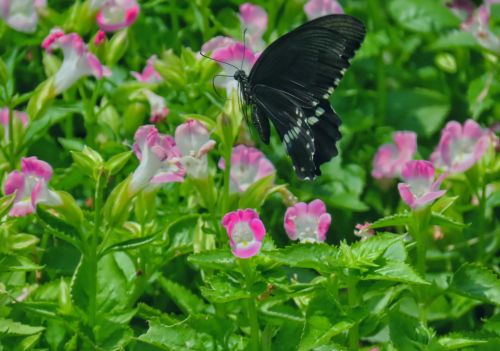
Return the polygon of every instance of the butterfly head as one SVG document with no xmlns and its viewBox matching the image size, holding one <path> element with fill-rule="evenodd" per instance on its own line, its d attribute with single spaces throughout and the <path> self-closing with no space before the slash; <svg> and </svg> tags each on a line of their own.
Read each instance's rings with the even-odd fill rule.
<svg viewBox="0 0 500 351">
<path fill-rule="evenodd" d="M 247 76 L 245 71 L 241 69 L 237 70 L 236 70 L 234 74 L 234 79 L 238 81 L 239 83 L 243 83 L 247 81 Z"/>
</svg>

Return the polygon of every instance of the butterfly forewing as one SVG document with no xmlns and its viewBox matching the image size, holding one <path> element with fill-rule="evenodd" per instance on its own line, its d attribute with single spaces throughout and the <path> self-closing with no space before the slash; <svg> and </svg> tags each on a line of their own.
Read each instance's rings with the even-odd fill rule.
<svg viewBox="0 0 500 351">
<path fill-rule="evenodd" d="M 328 99 L 339 83 L 361 43 L 365 34 L 364 25 L 357 19 L 344 15 L 328 15 L 307 23 L 278 39 L 264 51 L 252 69 L 248 78 L 248 83 L 251 89 L 253 100 L 252 104 L 259 109 L 253 118 L 269 118 L 278 131 L 295 166 L 298 176 L 302 178 L 313 177 L 320 174 L 319 166 L 337 154 L 336 142 L 341 136 L 339 131 L 340 119 L 330 105 Z M 300 127 L 299 137 L 295 138 L 287 143 L 286 132 Z M 314 144 L 307 149 L 307 142 Z M 273 102 L 271 96 L 279 101 Z"/>
</svg>

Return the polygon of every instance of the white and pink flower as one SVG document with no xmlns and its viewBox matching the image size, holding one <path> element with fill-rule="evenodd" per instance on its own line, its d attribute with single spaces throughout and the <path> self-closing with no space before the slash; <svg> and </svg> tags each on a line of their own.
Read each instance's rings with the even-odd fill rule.
<svg viewBox="0 0 500 351">
<path fill-rule="evenodd" d="M 9 174 L 4 185 L 4 190 L 6 195 L 15 194 L 14 203 L 9 213 L 10 216 L 17 217 L 25 216 L 35 212 L 38 204 L 43 204 L 51 206 L 58 206 L 62 204 L 62 200 L 58 194 L 48 189 L 48 183 L 53 173 L 52 168 L 49 164 L 34 157 L 28 157 L 21 160 L 21 171 L 14 171 Z"/>
<path fill-rule="evenodd" d="M 2 18 L 6 21 L 7 25 L 18 31 L 28 33 L 33 33 L 36 29 L 39 16 L 38 12 L 46 7 L 46 0 L 0 0 L 0 18 Z"/>
<path fill-rule="evenodd" d="M 160 75 L 156 70 L 154 66 L 155 61 L 157 60 L 157 56 L 153 54 L 147 61 L 147 63 L 145 67 L 142 72 L 143 73 L 135 72 L 131 72 L 131 73 L 137 80 L 141 82 L 152 83 L 158 83 L 163 81 L 162 77 Z"/>
<path fill-rule="evenodd" d="M 96 56 L 89 52 L 82 38 L 76 33 L 65 34 L 62 30 L 55 27 L 42 43 L 42 47 L 50 54 L 52 50 L 60 48 L 63 51 L 64 59 L 61 66 L 55 75 L 55 87 L 56 95 L 68 89 L 77 81 L 82 77 L 92 75 L 99 79 L 105 76 L 109 76 L 111 73 L 107 67 L 102 65 Z"/>
<path fill-rule="evenodd" d="M 499 2 L 496 0 L 485 0 L 482 5 L 476 8 L 473 2 L 466 0 L 454 0 L 447 6 L 462 19 L 461 28 L 463 30 L 472 33 L 481 46 L 489 50 L 499 53 L 500 51 L 500 40 L 489 28 L 489 21 L 491 9 L 491 5 Z"/>
<path fill-rule="evenodd" d="M 170 111 L 166 105 L 164 98 L 156 94 L 148 89 L 143 89 L 142 92 L 147 99 L 150 106 L 150 116 L 149 121 L 156 124 L 165 120 L 170 112 Z"/>
<path fill-rule="evenodd" d="M 332 0 L 309 0 L 304 6 L 304 10 L 308 19 L 311 20 L 315 19 L 319 17 L 331 14 L 343 14 L 344 12 L 341 6 L 338 1 Z"/>
<path fill-rule="evenodd" d="M 138 168 L 133 172 L 130 188 L 133 194 L 150 186 L 156 186 L 163 183 L 176 182 L 183 182 L 185 171 L 180 161 L 180 153 L 176 145 L 174 138 L 168 135 L 160 134 L 154 126 L 150 125 L 146 125 L 139 128 L 134 136 L 135 142 L 133 146 L 134 151 L 137 157 L 140 161 Z"/>
<path fill-rule="evenodd" d="M 215 141 L 210 139 L 210 134 L 207 128 L 201 122 L 194 120 L 189 120 L 175 128 L 175 142 L 182 156 L 181 158 L 181 162 L 185 168 L 188 175 L 197 179 L 203 179 L 208 177 L 208 162 L 207 155 L 215 146 Z"/>
<path fill-rule="evenodd" d="M 373 223 L 366 222 L 363 224 L 356 224 L 354 232 L 354 235 L 360 238 L 361 241 L 365 240 L 375 235 L 375 231 L 371 228 L 371 224 Z"/>
<path fill-rule="evenodd" d="M 231 156 L 231 162 L 230 179 L 231 177 L 230 188 L 230 192 L 244 192 L 254 183 L 259 180 L 274 173 L 275 169 L 271 162 L 264 156 L 262 152 L 255 148 L 244 145 L 239 145 L 233 148 Z M 225 170 L 225 160 L 221 158 L 218 165 L 220 169 Z"/>
<path fill-rule="evenodd" d="M 373 163 L 372 176 L 377 179 L 389 179 L 398 177 L 404 164 L 412 159 L 417 149 L 417 135 L 413 132 L 404 131 L 394 132 L 393 136 L 394 144 L 383 144 L 378 150 L 374 158 Z"/>
<path fill-rule="evenodd" d="M 140 12 L 140 8 L 136 0 L 95 0 L 91 2 L 91 10 L 98 9 L 96 17 L 96 21 L 100 29 L 101 29 L 107 32 L 114 32 L 132 25 L 136 20 Z"/>
<path fill-rule="evenodd" d="M 0 124 L 2 125 L 4 132 L 4 139 L 7 143 L 10 139 L 9 132 L 9 122 L 10 118 L 9 117 L 10 113 L 8 108 L 0 108 Z M 13 117 L 13 126 L 15 129 L 20 127 L 24 129 L 28 126 L 28 117 L 25 112 L 17 111 L 12 111 Z"/>
<path fill-rule="evenodd" d="M 248 41 L 248 45 L 254 50 L 261 50 L 266 46 L 262 39 L 263 35 L 267 29 L 268 21 L 268 17 L 266 11 L 260 6 L 249 3 L 245 3 L 240 6 L 240 18 L 241 26 L 243 30 L 247 30 L 249 40 Z"/>
<path fill-rule="evenodd" d="M 474 120 L 468 119 L 463 126 L 459 123 L 455 121 L 448 122 L 442 132 L 438 146 L 431 156 L 431 160 L 436 167 L 451 173 L 456 173 L 463 172 L 467 170 L 480 160 L 487 150 L 490 143 L 490 136 L 488 130 L 481 128 Z"/>
<path fill-rule="evenodd" d="M 331 222 L 331 215 L 326 212 L 326 207 L 322 200 L 317 199 L 307 204 L 303 202 L 298 203 L 293 206 L 288 208 L 285 214 L 284 221 L 284 227 L 287 234 L 291 240 L 298 240 L 302 243 L 324 242 Z"/>
<path fill-rule="evenodd" d="M 265 228 L 257 213 L 252 209 L 240 210 L 227 213 L 223 218 L 222 223 L 230 239 L 230 245 L 233 253 L 236 257 L 243 258 L 249 258 L 258 254 L 260 251 L 266 232 Z"/>
<path fill-rule="evenodd" d="M 398 188 L 400 195 L 405 203 L 409 205 L 414 210 L 422 208 L 430 204 L 439 197 L 443 196 L 446 191 L 444 190 L 439 190 L 440 185 L 445 176 L 443 174 L 435 181 L 435 170 L 431 162 L 420 160 L 414 160 L 406 163 L 403 168 L 402 173 L 402 177 L 406 183 L 399 183 Z"/>
</svg>

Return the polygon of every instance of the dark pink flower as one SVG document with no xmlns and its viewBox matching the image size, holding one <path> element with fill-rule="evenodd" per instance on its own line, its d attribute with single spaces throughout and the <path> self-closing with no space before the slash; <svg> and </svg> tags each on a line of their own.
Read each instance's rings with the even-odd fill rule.
<svg viewBox="0 0 500 351">
<path fill-rule="evenodd" d="M 185 171 L 180 162 L 180 153 L 175 143 L 175 140 L 171 136 L 160 134 L 154 126 L 150 125 L 146 125 L 139 128 L 134 137 L 135 142 L 133 148 L 136 155 L 140 162 L 139 166 L 132 175 L 131 186 L 132 194 L 147 187 L 170 182 L 183 182 Z"/>
<path fill-rule="evenodd" d="M 142 73 L 135 72 L 131 72 L 131 73 L 137 80 L 141 82 L 154 83 L 158 83 L 163 81 L 162 77 L 160 75 L 156 70 L 154 67 L 154 63 L 157 59 L 157 55 L 152 55 L 147 61 L 147 63 Z"/>
<path fill-rule="evenodd" d="M 94 1 L 92 7 L 98 7 L 99 10 L 96 16 L 96 22 L 101 29 L 107 32 L 114 32 L 132 25 L 138 17 L 140 10 L 139 6 L 136 0 L 106 0 L 104 1 Z"/>
<path fill-rule="evenodd" d="M 284 223 L 284 227 L 287 234 L 291 240 L 298 240 L 301 242 L 322 242 L 326 240 L 326 235 L 331 222 L 331 218 L 330 214 L 326 212 L 326 207 L 322 200 L 317 199 L 307 204 L 303 202 L 298 203 L 293 206 L 288 208 L 285 214 Z"/>
<path fill-rule="evenodd" d="M 332 0 L 309 0 L 304 6 L 304 10 L 309 20 L 312 20 L 317 18 L 323 16 L 330 14 L 343 14 L 344 12 L 341 6 L 338 1 Z"/>
<path fill-rule="evenodd" d="M 175 132 L 175 140 L 178 148 L 182 156 L 181 158 L 181 162 L 186 169 L 187 174 L 194 178 L 201 179 L 208 177 L 208 164 L 207 153 L 215 147 L 215 141 L 211 140 L 209 131 L 201 122 L 194 120 L 188 120 L 188 121 L 178 126 Z"/>
<path fill-rule="evenodd" d="M 42 47 L 49 53 L 54 49 L 60 48 L 63 51 L 64 59 L 62 64 L 55 76 L 55 89 L 57 94 L 69 89 L 77 80 L 84 76 L 92 75 L 99 79 L 105 76 L 109 76 L 111 73 L 107 67 L 102 65 L 95 55 L 89 52 L 81 37 L 75 33 L 65 34 L 59 29 L 55 27 L 42 43 Z"/>
<path fill-rule="evenodd" d="M 393 133 L 394 144 L 383 144 L 378 150 L 374 158 L 373 163 L 372 176 L 377 179 L 383 179 L 381 178 L 389 179 L 398 177 L 404 164 L 412 159 L 417 149 L 417 141 L 416 143 L 417 136 L 414 132 L 401 131 Z"/>
<path fill-rule="evenodd" d="M 9 108 L 0 108 L 0 124 L 2 125 L 4 132 L 4 140 L 8 142 L 10 140 L 9 131 Z M 28 117 L 25 112 L 17 111 L 12 111 L 14 119 L 14 128 L 22 127 L 24 130 L 28 124 Z"/>
<path fill-rule="evenodd" d="M 230 245 L 233 253 L 236 257 L 243 258 L 249 258 L 258 254 L 260 251 L 266 232 L 265 228 L 257 213 L 252 209 L 240 210 L 227 213 L 222 220 L 222 224 L 225 228 L 230 239 Z"/>
<path fill-rule="evenodd" d="M 430 161 L 414 160 L 406 163 L 403 168 L 402 173 L 402 178 L 407 183 L 399 183 L 398 188 L 400 195 L 405 203 L 406 203 L 414 210 L 425 207 L 438 198 L 444 195 L 445 190 L 438 190 L 445 175 L 441 175 L 437 180 L 434 179 L 435 169 Z"/>
<path fill-rule="evenodd" d="M 107 38 L 105 32 L 101 30 L 99 30 L 96 34 L 94 40 L 94 45 L 97 46 L 101 45 Z"/>
<path fill-rule="evenodd" d="M 363 224 L 358 224 L 355 226 L 354 235 L 360 237 L 361 240 L 365 240 L 370 237 L 371 237 L 375 234 L 374 230 L 370 227 L 372 223 L 366 222 Z"/>
<path fill-rule="evenodd" d="M 28 157 L 21 160 L 21 171 L 14 171 L 9 174 L 4 185 L 4 190 L 6 195 L 16 194 L 14 203 L 9 213 L 10 216 L 19 217 L 34 213 L 38 204 L 43 204 L 56 206 L 62 204 L 62 201 L 58 194 L 48 189 L 48 183 L 52 175 L 52 168 L 49 164 L 34 157 Z"/>
<path fill-rule="evenodd" d="M 490 142 L 489 132 L 482 129 L 474 120 L 468 119 L 463 126 L 459 123 L 455 121 L 448 122 L 442 132 L 440 141 L 436 149 L 431 156 L 431 160 L 435 166 L 448 172 L 453 173 L 463 172 L 467 170 L 480 160 L 486 151 Z"/>
<path fill-rule="evenodd" d="M 231 182 L 230 186 L 231 192 L 243 192 L 249 188 L 252 184 L 261 179 L 274 173 L 275 169 L 271 162 L 264 156 L 262 152 L 255 148 L 243 145 L 239 145 L 233 148 L 231 158 L 231 171 L 230 169 Z M 220 169 L 225 169 L 225 160 L 221 158 L 218 165 Z"/>
</svg>

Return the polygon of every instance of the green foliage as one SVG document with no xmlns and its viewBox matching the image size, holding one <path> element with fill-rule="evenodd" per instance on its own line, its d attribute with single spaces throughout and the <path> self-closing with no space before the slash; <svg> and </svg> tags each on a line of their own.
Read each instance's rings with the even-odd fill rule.
<svg viewBox="0 0 500 351">
<path fill-rule="evenodd" d="M 250 25 L 243 25 L 238 11 L 244 0 L 139 1 L 140 13 L 133 25 L 106 34 L 106 39 L 98 45 L 95 1 L 51 1 L 37 12 L 38 20 L 34 33 L 16 31 L 0 10 L 0 109 L 27 112 L 28 123 L 0 121 L 0 175 L 6 192 L 9 174 L 16 170 L 29 180 L 13 194 L 0 198 L 0 350 L 182 350 L 286 351 L 367 350 L 498 350 L 500 346 L 500 284 L 498 274 L 500 182 L 500 162 L 497 137 L 500 114 L 499 57 L 500 5 L 489 4 L 489 22 L 477 24 L 478 0 L 467 26 L 445 0 L 340 0 L 344 12 L 365 22 L 367 35 L 330 102 L 341 117 L 339 155 L 321 166 L 322 175 L 311 181 L 298 180 L 276 131 L 271 131 L 269 146 L 259 141 L 250 114 L 244 115 L 238 92 L 223 85 L 233 74 L 228 65 L 201 57 L 200 48 L 215 36 L 227 36 L 245 43 L 245 52 L 255 54 L 306 20 L 305 1 L 253 1 L 266 11 L 268 26 L 257 41 Z M 445 178 L 439 188 L 447 193 L 428 205 L 412 211 L 398 194 L 399 176 L 376 180 L 372 175 L 374 155 L 382 144 L 394 143 L 394 131 L 415 131 L 418 145 L 413 159 L 430 160 L 446 124 L 453 120 L 462 124 L 473 118 L 489 135 L 484 156 L 465 172 L 435 171 Z M 86 50 L 110 69 L 110 77 L 83 76 L 62 92 L 55 91 L 66 59 L 59 48 L 47 53 L 40 45 L 54 27 L 81 35 Z M 153 123 L 159 132 L 176 138 L 176 127 L 192 118 L 203 123 L 215 145 L 206 155 L 171 150 L 172 155 L 164 155 L 161 142 L 149 150 L 139 149 L 133 137 L 140 126 Z M 292 204 L 321 199 L 332 219 L 325 243 L 293 242 L 284 234 L 284 214 Z M 236 257 L 228 242 L 241 232 L 229 237 L 220 222 L 229 211 L 254 208 L 267 231 L 258 255 L 248 258 Z M 270 175 L 252 180 L 257 170 L 233 165 L 225 171 L 218 166 L 221 159 L 230 160 L 232 148 L 240 143 L 261 150 L 275 168 Z M 42 179 L 20 168 L 24 157 L 35 156 L 53 166 L 52 179 Z M 166 174 L 180 162 L 187 170 L 183 182 L 149 183 L 154 175 Z M 157 55 L 152 66 L 162 79 L 152 82 L 137 81 L 130 72 L 141 72 L 150 56 Z M 147 91 L 153 92 L 170 109 L 166 120 L 153 122 L 155 104 L 150 103 Z M 188 162 L 206 160 L 207 174 L 198 178 L 189 173 Z M 453 155 L 470 149 L 469 140 L 450 144 Z M 245 179 L 244 192 L 234 190 L 235 170 Z M 27 214 L 17 216 L 12 207 L 22 205 Z M 194 138 L 177 141 L 177 145 L 199 142 Z M 302 226 L 313 227 L 313 218 L 305 218 Z M 46 199 L 50 194 L 59 200 L 56 205 Z M 246 68 L 236 58 L 229 63 Z M 80 61 L 74 71 L 86 66 Z M 246 237 L 236 244 L 246 246 Z"/>
</svg>

